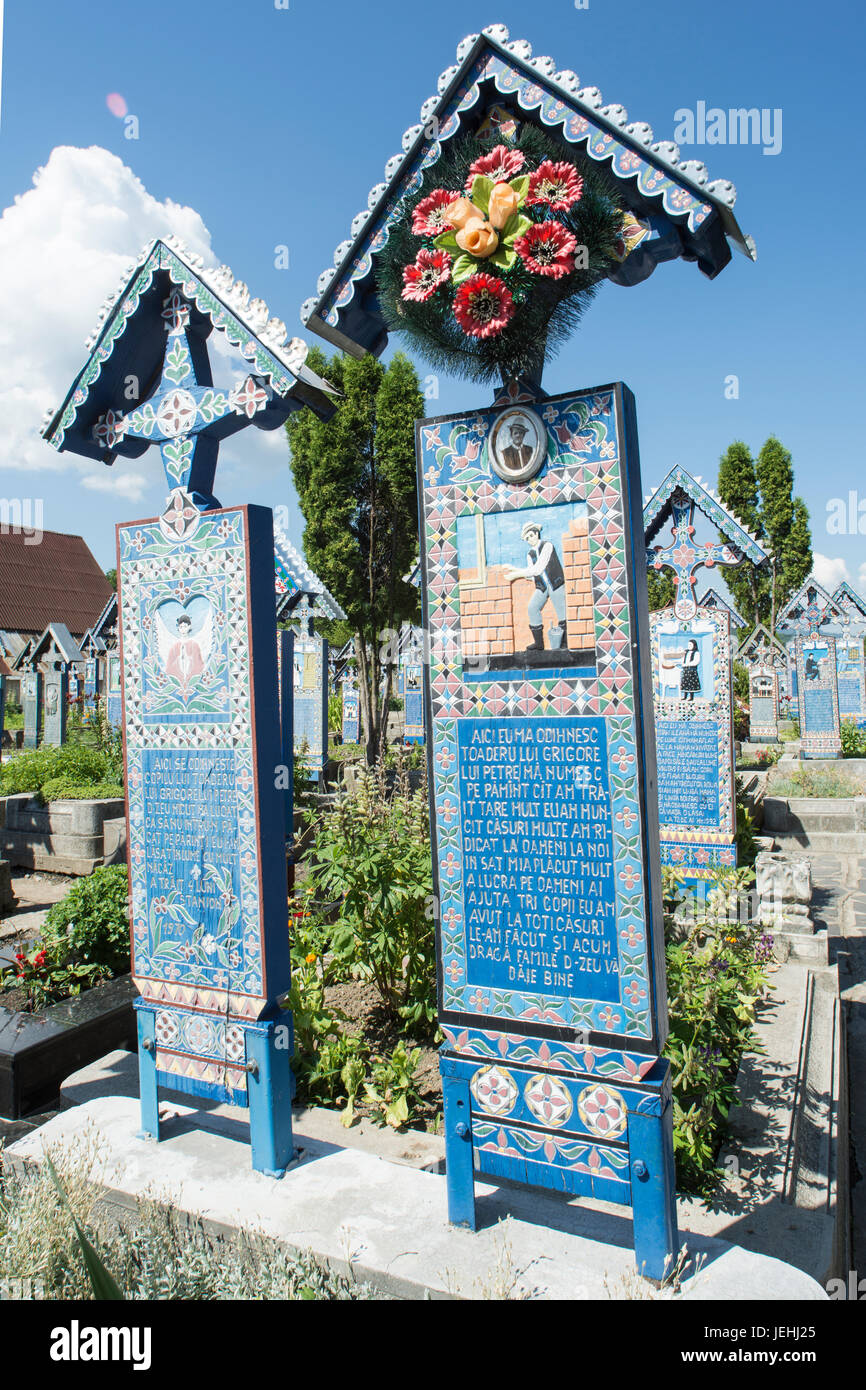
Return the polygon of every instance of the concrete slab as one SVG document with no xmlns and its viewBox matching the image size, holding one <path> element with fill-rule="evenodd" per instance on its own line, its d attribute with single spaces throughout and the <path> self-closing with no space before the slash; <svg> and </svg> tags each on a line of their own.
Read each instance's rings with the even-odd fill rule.
<svg viewBox="0 0 866 1390">
<path fill-rule="evenodd" d="M 13 1164 L 38 1163 L 45 1152 L 62 1153 L 85 1142 L 96 1145 L 100 1166 L 97 1178 L 107 1193 L 103 1210 L 122 1220 L 139 1197 L 161 1200 L 221 1230 L 257 1230 L 295 1252 L 310 1251 L 333 1268 L 357 1277 L 398 1298 L 527 1298 L 569 1300 L 634 1297 L 635 1276 L 629 1215 L 620 1209 L 517 1189 L 477 1184 L 480 1229 L 474 1234 L 448 1225 L 445 1177 L 359 1151 L 314 1140 L 300 1140 L 299 1158 L 279 1181 L 251 1171 L 245 1133 L 230 1117 L 209 1115 L 210 1129 L 200 1129 L 197 1113 L 185 1106 L 165 1106 L 162 1143 L 137 1139 L 138 1106 L 126 1097 L 107 1097 L 64 1112 L 10 1146 L 5 1158 Z M 687 1272 L 678 1297 L 691 1301 L 823 1301 L 828 1297 L 820 1284 L 780 1260 L 748 1252 L 715 1238 L 689 1237 L 689 1252 L 702 1266 Z"/>
</svg>

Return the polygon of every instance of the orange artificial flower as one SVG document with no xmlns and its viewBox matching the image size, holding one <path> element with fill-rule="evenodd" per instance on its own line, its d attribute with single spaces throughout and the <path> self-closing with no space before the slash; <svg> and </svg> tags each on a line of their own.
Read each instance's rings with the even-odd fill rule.
<svg viewBox="0 0 866 1390">
<path fill-rule="evenodd" d="M 479 215 L 468 220 L 462 230 L 458 231 L 456 235 L 457 242 L 461 249 L 480 259 L 487 258 L 495 252 L 499 244 L 499 238 L 497 233 L 490 224 Z"/>
<path fill-rule="evenodd" d="M 519 201 L 517 193 L 508 183 L 500 182 L 495 185 L 491 193 L 489 201 L 488 219 L 493 228 L 500 230 L 504 228 L 509 220 L 518 209 Z"/>
</svg>

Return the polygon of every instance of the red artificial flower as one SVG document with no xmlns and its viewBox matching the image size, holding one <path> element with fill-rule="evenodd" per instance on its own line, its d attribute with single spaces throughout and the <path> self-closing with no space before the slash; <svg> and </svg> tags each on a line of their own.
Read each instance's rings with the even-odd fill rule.
<svg viewBox="0 0 866 1390">
<path fill-rule="evenodd" d="M 41 968 L 45 965 L 46 959 L 46 954 L 44 950 L 40 950 L 35 956 L 33 962 L 34 967 Z"/>
<path fill-rule="evenodd" d="M 472 337 L 487 338 L 500 333 L 514 315 L 513 296 L 502 280 L 481 271 L 471 276 L 461 284 L 454 299 L 454 314 L 463 331 Z"/>
<path fill-rule="evenodd" d="M 448 253 L 440 249 L 429 250 L 421 249 L 414 264 L 404 268 L 402 299 L 418 302 L 425 302 L 450 278 L 451 258 Z"/>
<path fill-rule="evenodd" d="M 572 165 L 566 162 L 555 163 L 546 159 L 530 177 L 529 189 L 526 200 L 527 204 L 547 206 L 556 211 L 566 211 L 582 197 L 583 181 Z"/>
<path fill-rule="evenodd" d="M 459 193 L 441 189 L 437 189 L 417 204 L 412 215 L 412 232 L 417 235 L 438 236 L 452 225 L 445 215 L 446 209 L 459 197 Z"/>
<path fill-rule="evenodd" d="M 520 150 L 510 150 L 504 145 L 498 145 L 492 152 L 477 159 L 470 167 L 465 186 L 467 191 L 471 191 L 475 175 L 483 175 L 489 178 L 495 183 L 509 180 L 519 173 L 525 162 L 525 155 Z"/>
<path fill-rule="evenodd" d="M 532 225 L 526 233 L 515 241 L 514 246 L 526 266 L 532 273 L 559 280 L 574 269 L 573 253 L 578 245 L 574 237 L 561 223 L 549 221 Z"/>
</svg>

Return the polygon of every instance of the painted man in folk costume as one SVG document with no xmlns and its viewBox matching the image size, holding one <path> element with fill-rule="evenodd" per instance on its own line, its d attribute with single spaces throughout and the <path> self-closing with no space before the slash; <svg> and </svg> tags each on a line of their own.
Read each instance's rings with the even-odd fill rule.
<svg viewBox="0 0 866 1390">
<path fill-rule="evenodd" d="M 509 583 L 522 578 L 533 578 L 535 589 L 528 606 L 528 618 L 533 640 L 527 650 L 540 650 L 544 649 L 543 611 L 549 599 L 553 606 L 559 624 L 550 628 L 551 646 L 557 648 L 562 645 L 566 615 L 566 600 L 565 577 L 561 561 L 551 540 L 542 542 L 540 525 L 529 520 L 522 528 L 521 535 L 528 547 L 529 564 L 523 569 L 509 569 L 504 576 Z"/>
</svg>

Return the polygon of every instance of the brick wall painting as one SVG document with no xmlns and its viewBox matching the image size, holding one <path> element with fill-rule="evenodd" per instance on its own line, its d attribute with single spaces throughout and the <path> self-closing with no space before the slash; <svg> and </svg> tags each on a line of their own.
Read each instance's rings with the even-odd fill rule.
<svg viewBox="0 0 866 1390">
<path fill-rule="evenodd" d="M 530 515 L 494 512 L 458 519 L 461 634 L 465 662 L 502 669 L 512 666 L 594 666 L 593 610 L 591 597 L 588 524 L 584 502 L 537 508 Z M 547 561 L 538 585 L 534 576 L 514 574 L 537 568 Z M 535 523 L 539 533 L 526 532 Z"/>
</svg>

